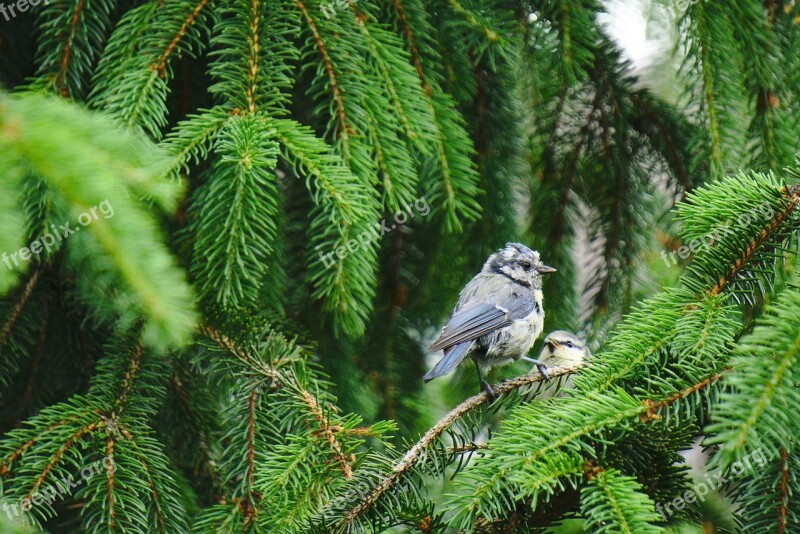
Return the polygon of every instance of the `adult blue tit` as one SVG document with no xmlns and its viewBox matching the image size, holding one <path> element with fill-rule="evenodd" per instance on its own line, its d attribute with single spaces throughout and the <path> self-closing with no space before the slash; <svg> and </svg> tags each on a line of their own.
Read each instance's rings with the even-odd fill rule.
<svg viewBox="0 0 800 534">
<path fill-rule="evenodd" d="M 543 330 L 544 312 L 542 306 L 542 276 L 557 270 L 542 263 L 539 253 L 519 243 L 509 243 L 489 257 L 481 270 L 461 291 L 457 304 L 439 336 L 430 347 L 431 352 L 443 350 L 445 355 L 424 377 L 425 382 L 449 373 L 468 356 L 474 361 L 480 385 L 490 399 L 495 399 L 491 387 L 483 378 L 484 373 L 493 367 L 504 365 L 524 358 L 536 364 L 546 378 L 546 365 L 525 356 Z"/>
</svg>

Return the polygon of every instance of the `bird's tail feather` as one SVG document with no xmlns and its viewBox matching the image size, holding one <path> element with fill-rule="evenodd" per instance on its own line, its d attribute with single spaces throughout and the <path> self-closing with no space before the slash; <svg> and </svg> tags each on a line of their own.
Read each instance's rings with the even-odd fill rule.
<svg viewBox="0 0 800 534">
<path fill-rule="evenodd" d="M 475 341 L 467 341 L 456 345 L 445 350 L 445 356 L 422 378 L 426 383 L 433 379 L 451 372 L 463 359 L 469 351 Z"/>
</svg>

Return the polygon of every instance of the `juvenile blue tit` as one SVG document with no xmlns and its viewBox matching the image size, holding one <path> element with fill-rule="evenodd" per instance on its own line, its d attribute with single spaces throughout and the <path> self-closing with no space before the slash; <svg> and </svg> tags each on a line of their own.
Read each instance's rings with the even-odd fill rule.
<svg viewBox="0 0 800 534">
<path fill-rule="evenodd" d="M 566 331 L 559 330 L 549 333 L 544 340 L 544 345 L 538 359 L 542 363 L 548 366 L 556 367 L 573 366 L 579 365 L 592 356 L 589 350 L 582 341 L 573 334 Z"/>
<path fill-rule="evenodd" d="M 580 365 L 593 355 L 580 339 L 570 332 L 560 330 L 549 333 L 544 340 L 544 345 L 539 355 L 538 360 L 547 367 L 572 367 Z M 552 397 L 560 390 L 571 388 L 573 384 L 572 376 L 568 376 L 561 384 L 553 384 L 542 390 L 538 398 L 544 399 Z"/>
<path fill-rule="evenodd" d="M 519 243 L 508 243 L 505 247 L 492 254 L 485 263 L 481 271 L 461 291 L 457 304 L 438 338 L 428 349 L 432 352 L 444 349 L 444 356 L 424 377 L 425 382 L 449 373 L 467 356 L 473 360 L 481 387 L 491 401 L 495 398 L 490 385 L 484 380 L 483 373 L 493 367 L 503 365 L 524 358 L 536 364 L 546 378 L 546 368 L 541 362 L 525 357 L 542 331 L 544 315 L 542 304 L 542 276 L 557 270 L 543 264 L 538 253 Z"/>
</svg>

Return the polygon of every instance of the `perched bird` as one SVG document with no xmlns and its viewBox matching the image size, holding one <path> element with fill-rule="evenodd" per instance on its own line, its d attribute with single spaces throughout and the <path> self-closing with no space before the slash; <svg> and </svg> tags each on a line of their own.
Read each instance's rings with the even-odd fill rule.
<svg viewBox="0 0 800 534">
<path fill-rule="evenodd" d="M 561 367 L 578 365 L 588 358 L 592 356 L 589 350 L 582 341 L 573 334 L 566 331 L 559 330 L 549 333 L 544 340 L 544 345 L 538 359 L 541 362 L 548 367 L 553 366 Z"/>
<path fill-rule="evenodd" d="M 542 276 L 557 270 L 543 264 L 538 253 L 519 243 L 509 243 L 489 257 L 480 272 L 462 290 L 456 306 L 438 338 L 428 349 L 432 352 L 444 349 L 444 356 L 424 377 L 425 382 L 446 374 L 453 370 L 466 356 L 470 356 L 475 365 L 481 387 L 490 399 L 495 399 L 492 390 L 483 377 L 483 372 L 493 367 L 524 359 L 536 364 L 542 374 L 546 376 L 546 368 L 540 361 L 527 358 L 526 355 L 543 329 L 544 312 L 542 306 Z"/>
<path fill-rule="evenodd" d="M 579 365 L 592 356 L 591 352 L 580 339 L 570 332 L 558 330 L 550 333 L 544 338 L 544 345 L 539 355 L 538 360 L 547 367 L 571 367 Z M 538 398 L 543 399 L 554 396 L 560 390 L 571 388 L 573 384 L 571 375 L 561 384 L 553 384 L 542 390 Z"/>
</svg>

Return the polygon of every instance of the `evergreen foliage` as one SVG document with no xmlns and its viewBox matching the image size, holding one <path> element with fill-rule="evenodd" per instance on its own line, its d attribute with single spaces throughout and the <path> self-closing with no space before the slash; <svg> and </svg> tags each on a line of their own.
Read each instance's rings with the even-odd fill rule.
<svg viewBox="0 0 800 534">
<path fill-rule="evenodd" d="M 636 77 L 624 52 L 601 24 L 604 7 L 599 1 L 411 0 L 146 0 L 51 0 L 0 24 L 0 470 L 0 530 L 12 532 L 560 532 L 681 532 L 711 525 L 720 531 L 793 532 L 800 529 L 798 442 L 800 323 L 800 162 L 797 158 L 800 7 L 768 1 L 698 0 L 680 3 L 675 26 L 677 103 Z M 559 273 L 545 281 L 545 332 L 568 328 L 589 341 L 595 356 L 581 367 L 551 369 L 552 384 L 518 364 L 495 373 L 497 402 L 475 392 L 472 370 L 422 386 L 428 340 L 488 253 L 512 238 L 535 247 Z M 727 502 L 701 495 L 682 455 L 701 441 Z"/>
</svg>

